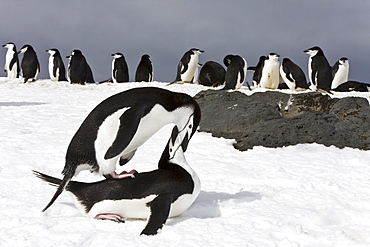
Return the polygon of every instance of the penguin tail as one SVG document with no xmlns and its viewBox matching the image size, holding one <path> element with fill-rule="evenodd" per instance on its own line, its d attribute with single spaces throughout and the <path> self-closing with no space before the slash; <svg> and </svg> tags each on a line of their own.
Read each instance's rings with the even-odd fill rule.
<svg viewBox="0 0 370 247">
<path fill-rule="evenodd" d="M 58 186 L 57 190 L 52 198 L 45 208 L 41 211 L 43 212 L 47 210 L 54 202 L 57 198 L 63 191 L 65 189 L 72 178 L 73 177 L 73 173 L 66 173 L 63 179 L 61 180 L 36 171 L 33 171 L 33 172 L 36 176 L 54 186 Z"/>
</svg>

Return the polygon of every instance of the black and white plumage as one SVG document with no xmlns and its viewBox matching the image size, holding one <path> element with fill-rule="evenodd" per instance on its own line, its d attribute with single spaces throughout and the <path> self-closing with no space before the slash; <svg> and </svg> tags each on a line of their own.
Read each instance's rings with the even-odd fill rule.
<svg viewBox="0 0 370 247">
<path fill-rule="evenodd" d="M 254 71 L 252 78 L 252 82 L 254 87 L 258 87 L 261 79 L 262 74 L 262 70 L 264 62 L 264 61 L 269 58 L 266 56 L 260 56 L 259 61 L 256 66 L 251 66 L 246 69 Z"/>
<path fill-rule="evenodd" d="M 104 175 L 110 175 L 113 177 L 120 177 L 115 172 L 117 163 L 124 165 L 134 156 L 136 149 L 140 146 L 165 125 L 173 123 L 178 127 L 181 139 L 187 135 L 189 140 L 194 133 L 200 122 L 200 108 L 194 99 L 190 96 L 186 94 L 172 92 L 168 90 L 152 87 L 131 89 L 112 96 L 103 101 L 93 109 L 83 122 L 73 137 L 67 149 L 65 166 L 62 172 L 64 176 L 62 183 L 49 203 L 44 210 L 50 206 L 60 194 L 73 176 L 77 175 L 82 170 L 89 170 Z"/>
<path fill-rule="evenodd" d="M 223 89 L 226 90 L 236 90 L 240 88 L 243 84 L 245 80 L 247 71 L 247 64 L 246 60 L 242 57 L 238 55 L 234 55 L 228 54 L 230 55 L 226 55 L 223 61 L 226 67 L 227 67 L 225 75 L 225 85 Z"/>
<path fill-rule="evenodd" d="M 200 85 L 207 86 L 217 87 L 223 84 L 224 84 L 226 71 L 224 67 L 220 64 L 214 61 L 207 61 L 202 67 L 199 74 L 198 82 Z"/>
<path fill-rule="evenodd" d="M 304 51 L 306 53 L 310 55 L 308 62 L 308 68 L 309 78 L 311 83 L 310 87 L 313 91 L 320 89 L 329 92 L 331 88 L 332 76 L 331 66 L 325 56 L 321 48 L 317 46 L 311 48 Z"/>
<path fill-rule="evenodd" d="M 112 67 L 112 79 L 114 83 L 118 83 L 127 82 L 129 81 L 129 73 L 128 66 L 125 59 L 124 55 L 121 53 L 118 52 L 110 55 L 113 56 Z"/>
<path fill-rule="evenodd" d="M 67 81 L 66 76 L 66 72 L 64 64 L 60 53 L 58 49 L 52 48 L 54 49 L 50 49 L 46 50 L 50 55 L 49 60 L 49 64 L 48 64 L 50 79 L 53 81 Z"/>
<path fill-rule="evenodd" d="M 332 68 L 332 75 L 333 81 L 332 79 L 331 89 L 335 89 L 336 88 L 343 83 L 347 82 L 348 81 L 349 71 L 349 63 L 348 58 L 344 57 L 342 57 L 336 62 Z"/>
<path fill-rule="evenodd" d="M 68 58 L 70 59 L 68 67 L 68 76 L 70 83 L 74 84 L 85 84 L 87 81 L 89 70 L 89 66 L 87 63 L 86 59 L 80 50 L 73 50 L 71 54 Z"/>
<path fill-rule="evenodd" d="M 24 54 L 21 63 L 21 69 L 22 75 L 24 79 L 24 83 L 25 83 L 29 80 L 35 81 L 37 78 L 37 76 L 40 71 L 40 67 L 36 52 L 34 50 L 32 46 L 27 44 L 22 47 L 19 52 Z"/>
<path fill-rule="evenodd" d="M 140 61 L 136 70 L 135 79 L 136 82 L 152 82 L 154 77 L 153 74 L 153 68 L 152 63 L 148 54 L 145 54 L 141 57 L 141 61 Z"/>
<path fill-rule="evenodd" d="M 4 71 L 7 72 L 7 78 L 10 79 L 19 78 L 20 68 L 18 53 L 16 49 L 16 45 L 12 42 L 10 42 L 1 46 L 8 49 L 6 55 L 5 60 Z"/>
<path fill-rule="evenodd" d="M 308 89 L 308 85 L 307 82 L 306 77 L 302 69 L 288 58 L 284 58 L 281 64 L 280 69 L 280 74 L 286 84 L 290 90 L 296 91 L 296 89 Z"/>
<path fill-rule="evenodd" d="M 270 53 L 267 59 L 265 59 L 263 64 L 261 68 L 261 76 L 259 84 L 260 87 L 270 89 L 276 89 L 279 87 L 280 79 L 280 72 L 279 55 L 275 53 Z"/>
<path fill-rule="evenodd" d="M 362 92 L 369 92 L 370 90 L 370 84 L 368 83 L 361 82 L 355 81 L 346 81 L 338 86 L 337 88 L 332 89 L 333 91 L 342 92 L 349 92 L 353 91 Z"/>
<path fill-rule="evenodd" d="M 141 233 L 145 235 L 155 235 L 163 226 L 169 217 L 178 216 L 190 207 L 200 193 L 200 181 L 197 175 L 188 164 L 184 155 L 190 136 L 190 132 L 182 140 L 177 126 L 174 126 L 171 136 L 166 146 L 158 163 L 158 169 L 147 172 L 135 173 L 131 178 L 119 179 L 108 179 L 93 183 L 85 183 L 72 181 L 66 186 L 66 190 L 72 193 L 77 200 L 74 200 L 78 208 L 89 217 L 97 219 L 107 219 L 123 223 L 125 218 L 139 218 L 148 219 L 146 226 Z M 34 172 L 36 176 L 53 185 L 60 185 L 62 180 L 48 176 L 42 173 Z M 192 129 L 188 125 L 186 129 Z"/>
<path fill-rule="evenodd" d="M 196 48 L 192 48 L 184 54 L 178 64 L 176 79 L 175 81 L 180 81 L 190 83 L 188 82 L 192 82 L 198 70 L 199 58 L 199 54 L 204 53 L 204 51 Z"/>
</svg>

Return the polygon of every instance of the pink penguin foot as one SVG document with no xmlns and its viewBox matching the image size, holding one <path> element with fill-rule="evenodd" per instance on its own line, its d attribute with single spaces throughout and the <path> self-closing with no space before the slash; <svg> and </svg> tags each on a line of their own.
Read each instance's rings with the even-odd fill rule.
<svg viewBox="0 0 370 247">
<path fill-rule="evenodd" d="M 119 174 L 118 175 L 115 171 L 106 176 L 106 178 L 121 179 L 131 177 L 131 178 L 135 178 L 135 177 L 134 173 L 135 174 L 138 172 L 134 169 L 129 172 L 123 171 Z"/>
<path fill-rule="evenodd" d="M 103 214 L 99 214 L 94 217 L 94 219 L 105 220 L 109 220 L 120 223 L 124 223 L 125 222 L 121 216 L 117 214 L 109 213 L 101 213 Z"/>
</svg>

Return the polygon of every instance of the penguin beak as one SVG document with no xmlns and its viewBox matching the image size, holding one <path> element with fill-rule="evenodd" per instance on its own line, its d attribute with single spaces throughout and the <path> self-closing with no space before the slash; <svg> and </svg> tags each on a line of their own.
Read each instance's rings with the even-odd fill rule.
<svg viewBox="0 0 370 247">
<path fill-rule="evenodd" d="M 6 47 L 6 44 L 5 44 L 3 45 L 2 46 L 2 47 Z"/>
</svg>

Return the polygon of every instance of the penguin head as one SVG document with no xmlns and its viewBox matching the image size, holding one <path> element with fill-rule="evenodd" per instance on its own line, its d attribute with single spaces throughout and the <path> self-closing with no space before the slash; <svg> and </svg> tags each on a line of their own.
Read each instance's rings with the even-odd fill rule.
<svg viewBox="0 0 370 247">
<path fill-rule="evenodd" d="M 3 45 L 2 46 L 2 47 L 10 49 L 14 49 L 12 48 L 16 46 L 15 45 L 13 42 L 9 42 Z"/>
<path fill-rule="evenodd" d="M 308 54 L 312 57 L 318 55 L 316 54 L 321 54 L 319 53 L 323 54 L 323 53 L 320 47 L 316 46 L 313 47 L 303 51 Z"/>
<path fill-rule="evenodd" d="M 224 57 L 223 62 L 227 68 L 229 65 L 230 65 L 231 61 L 234 56 L 235 55 L 230 54 L 228 55 L 227 55 Z"/>
<path fill-rule="evenodd" d="M 47 52 L 51 55 L 55 55 L 56 54 L 58 50 L 53 48 L 53 49 L 44 50 Z"/>
<path fill-rule="evenodd" d="M 76 56 L 82 56 L 82 52 L 79 50 L 76 49 L 71 52 L 71 57 Z"/>
<path fill-rule="evenodd" d="M 348 58 L 344 57 L 343 57 L 339 59 L 339 63 L 342 65 L 348 64 Z"/>
<path fill-rule="evenodd" d="M 281 56 L 275 53 L 269 53 L 269 60 L 276 60 L 276 62 L 279 58 Z"/>
<path fill-rule="evenodd" d="M 150 56 L 148 54 L 144 54 L 143 56 L 142 54 L 141 60 L 150 60 Z"/>
<path fill-rule="evenodd" d="M 25 45 L 20 49 L 18 53 L 21 54 L 19 53 L 24 53 L 28 51 L 33 50 L 32 46 L 27 44 Z"/>
<path fill-rule="evenodd" d="M 193 48 L 189 50 L 193 52 L 193 54 L 198 55 L 202 53 L 204 53 L 204 51 L 197 48 Z"/>
<path fill-rule="evenodd" d="M 124 56 L 122 53 L 119 52 L 115 53 L 114 53 L 110 55 L 114 57 L 114 59 L 116 59 L 120 58 Z"/>
</svg>

